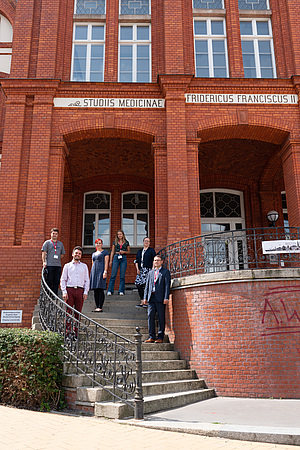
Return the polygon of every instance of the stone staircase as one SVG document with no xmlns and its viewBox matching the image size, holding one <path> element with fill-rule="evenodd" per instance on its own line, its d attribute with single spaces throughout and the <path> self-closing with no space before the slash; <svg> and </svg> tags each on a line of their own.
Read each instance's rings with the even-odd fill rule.
<svg viewBox="0 0 300 450">
<path fill-rule="evenodd" d="M 164 344 L 142 344 L 142 355 L 144 411 L 146 413 L 170 409 L 213 397 L 214 389 L 207 389 L 204 380 L 198 379 L 194 370 L 188 368 L 187 361 L 180 359 L 179 352 L 174 350 L 174 345 L 169 343 L 166 335 Z M 135 328 L 140 326 L 140 332 L 143 336 L 142 341 L 148 338 L 147 309 L 134 307 L 139 303 L 138 293 L 127 289 L 125 297 L 114 295 L 106 298 L 102 313 L 93 313 L 94 306 L 93 293 L 89 293 L 88 299 L 85 301 L 82 313 L 91 318 L 103 326 L 122 336 L 134 341 Z M 90 380 L 84 375 L 75 375 L 75 367 L 69 363 L 64 363 L 64 370 L 65 374 L 64 387 L 69 406 L 73 408 L 92 413 L 96 416 L 111 418 L 122 418 L 132 416 L 134 411 L 127 405 L 120 402 L 112 402 L 112 395 L 101 387 L 92 388 Z"/>
</svg>

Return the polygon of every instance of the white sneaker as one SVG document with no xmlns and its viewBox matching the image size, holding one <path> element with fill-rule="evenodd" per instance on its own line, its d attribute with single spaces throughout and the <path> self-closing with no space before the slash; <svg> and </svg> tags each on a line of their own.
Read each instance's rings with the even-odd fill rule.
<svg viewBox="0 0 300 450">
<path fill-rule="evenodd" d="M 123 296 L 125 294 L 122 292 L 120 292 L 119 295 Z"/>
<path fill-rule="evenodd" d="M 108 296 L 112 295 L 112 293 L 108 291 L 107 293 L 107 297 Z"/>
</svg>

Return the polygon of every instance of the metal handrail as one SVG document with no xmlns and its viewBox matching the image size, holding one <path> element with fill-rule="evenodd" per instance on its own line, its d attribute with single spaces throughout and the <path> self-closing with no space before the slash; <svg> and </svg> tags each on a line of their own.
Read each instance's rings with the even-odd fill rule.
<svg viewBox="0 0 300 450">
<path fill-rule="evenodd" d="M 300 267 L 300 253 L 281 253 L 277 255 L 264 255 L 262 249 L 262 241 L 283 240 L 300 240 L 300 227 L 270 227 L 268 228 L 254 228 L 220 232 L 207 235 L 202 235 L 176 242 L 160 250 L 159 254 L 164 261 L 166 267 L 170 270 L 172 278 L 198 274 L 251 269 L 264 269 L 282 267 Z"/>
<path fill-rule="evenodd" d="M 111 394 L 114 402 L 118 400 L 133 408 L 135 419 L 143 419 L 142 367 L 141 349 L 142 339 L 140 328 L 136 327 L 135 342 L 125 338 L 101 325 L 69 306 L 49 288 L 45 279 L 45 272 L 43 269 L 41 279 L 41 287 L 39 299 L 39 317 L 43 329 L 58 333 L 64 337 L 63 352 L 64 362 L 70 362 L 76 369 L 76 374 L 82 373 L 91 380 L 92 387 L 100 387 Z M 135 347 L 135 351 L 129 349 Z"/>
</svg>

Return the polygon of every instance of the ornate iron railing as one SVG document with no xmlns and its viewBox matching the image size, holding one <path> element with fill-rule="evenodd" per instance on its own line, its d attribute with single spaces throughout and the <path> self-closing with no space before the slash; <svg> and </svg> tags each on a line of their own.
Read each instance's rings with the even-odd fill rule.
<svg viewBox="0 0 300 450">
<path fill-rule="evenodd" d="M 162 249 L 159 253 L 164 260 L 166 267 L 170 270 L 172 278 L 198 274 L 237 270 L 284 267 L 300 267 L 300 254 L 296 253 L 272 255 L 267 255 L 263 254 L 262 245 L 262 241 L 283 240 L 300 240 L 300 227 L 294 227 L 284 228 L 282 227 L 271 227 L 267 228 L 256 228 L 228 231 L 199 236 L 174 243 Z"/>
<path fill-rule="evenodd" d="M 58 333 L 64 337 L 63 352 L 64 362 L 70 362 L 75 368 L 76 374 L 83 374 L 91 380 L 92 387 L 101 387 L 112 396 L 113 401 L 119 400 L 134 409 L 134 418 L 143 419 L 143 403 L 142 382 L 141 335 L 137 326 L 134 342 L 111 331 L 81 313 L 70 307 L 60 298 L 53 293 L 46 283 L 44 269 L 42 275 L 39 302 L 39 317 L 43 329 Z"/>
</svg>

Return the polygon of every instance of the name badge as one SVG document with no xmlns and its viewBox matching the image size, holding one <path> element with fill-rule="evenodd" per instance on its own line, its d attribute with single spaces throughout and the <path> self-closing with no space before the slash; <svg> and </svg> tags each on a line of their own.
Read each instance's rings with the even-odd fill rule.
<svg viewBox="0 0 300 450">
<path fill-rule="evenodd" d="M 58 259 L 58 255 L 55 254 L 53 257 L 54 259 Z"/>
</svg>

